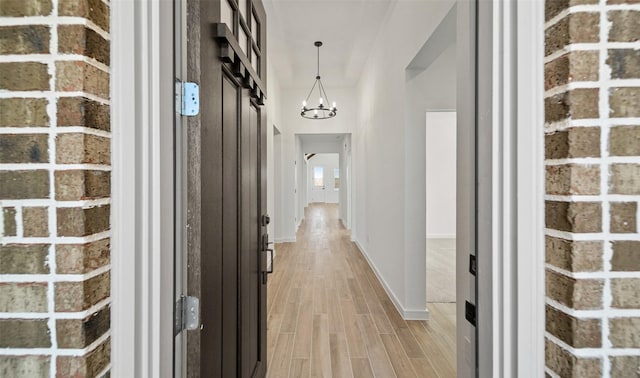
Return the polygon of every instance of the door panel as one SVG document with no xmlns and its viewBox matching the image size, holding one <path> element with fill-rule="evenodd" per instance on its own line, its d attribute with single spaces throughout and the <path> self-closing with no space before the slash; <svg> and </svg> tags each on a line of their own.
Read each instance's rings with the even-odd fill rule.
<svg viewBox="0 0 640 378">
<path fill-rule="evenodd" d="M 187 55 L 188 79 L 200 85 L 200 114 L 188 124 L 188 154 L 187 179 L 189 189 L 187 220 L 188 246 L 187 278 L 189 294 L 200 297 L 201 329 L 187 332 L 187 361 L 186 375 L 190 377 L 264 377 L 266 373 L 266 282 L 263 278 L 265 251 L 266 226 L 261 223 L 266 210 L 266 136 L 264 103 L 266 84 L 266 16 L 261 2 L 257 0 L 242 2 L 231 0 L 185 0 L 187 4 Z M 221 7 L 228 5 L 233 13 L 227 24 L 220 23 Z M 247 46 L 240 46 L 238 42 L 239 28 L 249 37 Z M 240 12 L 239 3 L 247 7 Z"/>
<path fill-rule="evenodd" d="M 257 118 L 257 110 L 251 106 L 246 106 L 242 112 L 244 120 L 241 127 L 241 160 L 242 184 L 241 191 L 242 195 L 241 206 L 241 234 L 247 236 L 240 240 L 241 245 L 240 254 L 240 306 L 241 310 L 240 314 L 241 324 L 240 331 L 241 353 L 240 358 L 241 364 L 239 377 L 251 377 L 259 364 L 259 332 L 259 319 L 261 315 L 259 309 L 261 278 L 260 256 L 262 252 L 260 247 L 259 238 L 260 229 L 258 207 L 259 195 L 258 169 L 259 165 L 258 144 L 259 134 Z M 243 96 L 243 105 L 249 104 L 249 96 Z"/>
<path fill-rule="evenodd" d="M 223 292 L 223 303 L 234 303 L 237 297 L 238 283 L 237 275 L 238 267 L 238 191 L 239 187 L 237 177 L 239 156 L 238 143 L 238 107 L 241 97 L 241 89 L 230 78 L 223 74 L 222 89 L 222 101 L 223 113 L 222 117 L 223 153 L 223 177 L 227 178 L 222 180 L 223 204 L 223 236 L 222 261 L 224 269 L 222 270 Z M 235 375 L 237 342 L 236 334 L 238 317 L 238 307 L 234 305 L 223 306 L 222 322 L 224 325 L 222 329 L 223 348 L 222 371 L 222 377 L 230 377 Z"/>
</svg>

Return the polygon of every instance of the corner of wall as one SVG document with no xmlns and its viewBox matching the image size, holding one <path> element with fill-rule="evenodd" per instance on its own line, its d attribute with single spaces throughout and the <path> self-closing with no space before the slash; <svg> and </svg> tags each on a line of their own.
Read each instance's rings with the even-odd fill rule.
<svg viewBox="0 0 640 378">
<path fill-rule="evenodd" d="M 102 376 L 110 372 L 111 262 L 110 252 L 111 160 L 110 86 L 110 7 L 107 1 L 76 2 L 43 0 L 4 1 L 0 9 L 3 21 L 0 73 L 0 184 L 0 203 L 3 223 L 0 250 L 0 311 L 3 315 L 0 321 L 0 370 L 4 376 Z"/>
<path fill-rule="evenodd" d="M 545 4 L 545 152 L 546 186 L 545 206 L 546 232 L 546 327 L 545 342 L 547 371 L 552 376 L 578 376 L 629 377 L 637 375 L 640 364 L 640 337 L 639 324 L 640 260 L 637 253 L 640 247 L 638 202 L 640 193 L 640 128 L 636 118 L 640 116 L 640 88 L 637 82 L 640 76 L 637 64 L 638 58 L 637 28 L 629 27 L 640 23 L 640 7 L 632 1 L 611 1 L 585 5 L 547 0 Z"/>
<path fill-rule="evenodd" d="M 428 320 L 429 316 L 428 309 L 424 308 L 417 309 L 405 308 L 395 293 L 384 279 L 379 270 L 366 251 L 362 244 L 356 239 L 352 239 L 355 244 L 375 274 L 380 283 L 381 283 L 387 294 L 392 301 L 395 307 L 405 320 Z M 426 305 L 426 298 L 425 303 Z"/>
</svg>

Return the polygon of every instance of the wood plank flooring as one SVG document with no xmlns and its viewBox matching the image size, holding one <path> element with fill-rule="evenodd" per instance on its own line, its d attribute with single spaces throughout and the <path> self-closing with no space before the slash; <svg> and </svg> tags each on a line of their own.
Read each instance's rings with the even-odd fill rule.
<svg viewBox="0 0 640 378">
<path fill-rule="evenodd" d="M 426 290 L 427 302 L 456 302 L 456 239 L 431 239 L 427 238 L 426 243 L 426 274 Z"/>
<path fill-rule="evenodd" d="M 307 209 L 304 221 L 297 235 L 297 242 L 277 244 L 274 271 L 268 281 L 268 376 L 272 378 L 301 377 L 455 377 L 455 303 L 429 303 L 430 321 L 407 321 L 403 320 L 357 247 L 351 241 L 348 233 L 338 220 L 338 206 L 329 204 L 312 204 Z"/>
</svg>

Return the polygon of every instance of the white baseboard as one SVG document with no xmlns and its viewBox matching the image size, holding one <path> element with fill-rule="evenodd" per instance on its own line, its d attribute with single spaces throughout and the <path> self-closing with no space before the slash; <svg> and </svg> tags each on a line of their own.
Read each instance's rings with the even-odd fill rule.
<svg viewBox="0 0 640 378">
<path fill-rule="evenodd" d="M 453 234 L 427 234 L 426 238 L 429 239 L 455 239 L 457 235 Z"/>
<path fill-rule="evenodd" d="M 429 314 L 428 309 L 425 308 L 424 310 L 415 309 L 415 310 L 408 309 L 404 310 L 403 316 L 404 320 L 429 320 Z"/>
<path fill-rule="evenodd" d="M 354 239 L 353 241 L 360 251 L 380 282 L 396 308 L 404 320 L 429 320 L 429 313 L 426 307 L 426 297 L 425 300 L 425 309 L 405 309 L 393 291 L 384 279 L 375 265 L 371 260 L 365 250 L 359 242 L 360 241 Z"/>
</svg>

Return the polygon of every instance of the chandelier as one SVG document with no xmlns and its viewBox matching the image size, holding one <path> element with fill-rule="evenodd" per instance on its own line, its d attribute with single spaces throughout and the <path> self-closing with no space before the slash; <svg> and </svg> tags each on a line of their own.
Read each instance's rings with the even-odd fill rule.
<svg viewBox="0 0 640 378">
<path fill-rule="evenodd" d="M 306 99 L 302 103 L 301 116 L 308 119 L 326 119 L 335 117 L 337 112 L 336 104 L 334 101 L 330 107 L 324 103 L 329 104 L 329 100 L 321 81 L 321 78 L 319 72 L 319 48 L 324 44 L 320 41 L 317 41 L 313 44 L 318 48 L 317 57 L 317 72 L 316 79 Z M 317 106 L 313 107 L 308 105 L 309 99 L 316 88 L 319 96 L 319 101 Z"/>
</svg>

